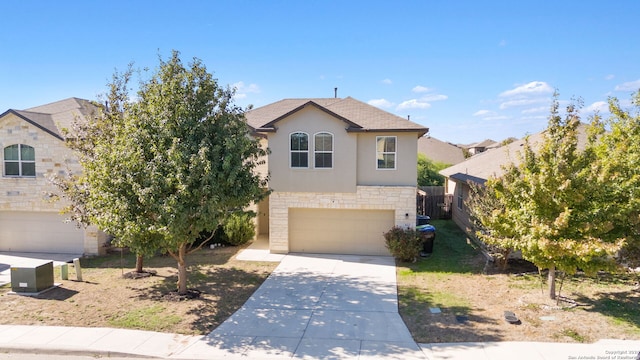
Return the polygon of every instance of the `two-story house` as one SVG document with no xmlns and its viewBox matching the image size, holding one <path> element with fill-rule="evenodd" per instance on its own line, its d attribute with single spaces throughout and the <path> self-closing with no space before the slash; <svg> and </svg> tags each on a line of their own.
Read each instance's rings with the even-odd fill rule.
<svg viewBox="0 0 640 360">
<path fill-rule="evenodd" d="M 256 134 L 263 137 L 270 151 L 267 162 L 271 192 L 269 198 L 258 204 L 258 233 L 268 234 L 270 251 L 274 253 L 294 252 L 387 255 L 383 234 L 395 225 L 411 227 L 416 224 L 417 140 L 429 130 L 425 127 L 349 97 L 345 98 L 286 99 L 246 112 L 247 122 Z"/>
<path fill-rule="evenodd" d="M 24 110 L 8 110 L 0 115 L 0 148 L 2 152 L 0 187 L 0 251 L 35 252 L 50 252 L 80 254 L 98 254 L 104 237 L 95 227 L 79 228 L 73 223 L 67 223 L 60 211 L 65 203 L 51 201 L 49 194 L 56 190 L 49 180 L 50 175 L 63 175 L 70 170 L 76 172 L 80 171 L 81 167 L 71 151 L 65 145 L 62 129 L 70 127 L 74 118 L 86 116 L 97 109 L 90 101 L 74 98 L 64 100 Z"/>
</svg>

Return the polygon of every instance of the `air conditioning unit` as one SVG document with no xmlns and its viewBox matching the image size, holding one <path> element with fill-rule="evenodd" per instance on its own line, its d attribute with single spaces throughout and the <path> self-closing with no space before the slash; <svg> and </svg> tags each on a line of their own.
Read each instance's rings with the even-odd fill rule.
<svg viewBox="0 0 640 360">
<path fill-rule="evenodd" d="M 35 262 L 31 264 L 11 268 L 11 277 L 12 291 L 18 293 L 37 293 L 50 288 L 54 285 L 53 265 L 53 261 L 46 261 L 42 262 Z"/>
</svg>

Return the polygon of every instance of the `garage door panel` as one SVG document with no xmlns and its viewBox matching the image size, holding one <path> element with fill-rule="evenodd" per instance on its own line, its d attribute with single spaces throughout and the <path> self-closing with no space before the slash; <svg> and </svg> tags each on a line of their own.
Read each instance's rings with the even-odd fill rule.
<svg viewBox="0 0 640 360">
<path fill-rule="evenodd" d="M 384 244 L 383 233 L 389 230 L 395 223 L 393 210 L 348 210 L 326 209 L 297 209 L 289 209 L 289 246 L 291 252 L 326 253 L 370 255 L 390 255 Z"/>
<path fill-rule="evenodd" d="M 29 252 L 49 252 L 72 253 L 78 254 L 84 252 L 84 232 L 71 223 L 65 223 L 63 217 L 57 213 L 35 212 L 0 212 L 0 251 L 6 251 Z"/>
</svg>

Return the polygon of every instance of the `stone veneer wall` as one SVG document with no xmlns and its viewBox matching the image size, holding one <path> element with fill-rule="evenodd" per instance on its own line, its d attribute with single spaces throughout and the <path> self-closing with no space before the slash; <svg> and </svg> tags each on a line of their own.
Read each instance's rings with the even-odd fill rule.
<svg viewBox="0 0 640 360">
<path fill-rule="evenodd" d="M 356 193 L 279 192 L 275 191 L 271 194 L 269 199 L 270 219 L 269 236 L 270 252 L 275 253 L 289 253 L 288 234 L 288 208 L 310 208 L 343 209 L 384 210 L 395 210 L 395 225 L 409 227 L 415 226 L 416 220 L 416 188 L 408 186 L 357 186 Z"/>
<path fill-rule="evenodd" d="M 35 147 L 36 178 L 14 178 L 1 176 L 0 181 L 0 211 L 59 212 L 65 205 L 64 201 L 52 201 L 48 194 L 57 192 L 57 188 L 48 180 L 49 176 L 66 174 L 69 169 L 74 172 L 81 172 L 81 166 L 73 155 L 72 151 L 65 146 L 63 141 L 11 114 L 0 120 L 0 160 L 4 159 L 3 151 L 4 147 L 15 144 L 22 144 Z M 84 248 L 85 254 L 98 254 L 101 250 L 101 246 L 104 242 L 105 236 L 94 227 L 90 227 L 84 230 Z M 4 164 L 0 164 L 2 175 L 4 175 Z"/>
</svg>

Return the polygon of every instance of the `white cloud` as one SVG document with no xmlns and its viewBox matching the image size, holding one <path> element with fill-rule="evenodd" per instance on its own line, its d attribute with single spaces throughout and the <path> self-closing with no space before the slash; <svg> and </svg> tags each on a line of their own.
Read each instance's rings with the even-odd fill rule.
<svg viewBox="0 0 640 360">
<path fill-rule="evenodd" d="M 490 121 L 504 120 L 509 119 L 509 117 L 504 115 L 498 115 L 494 116 L 490 116 L 484 117 L 481 119 L 485 120 Z"/>
<path fill-rule="evenodd" d="M 416 85 L 412 90 L 412 92 L 417 93 L 422 93 L 432 91 L 432 89 L 430 88 L 419 85 Z"/>
<path fill-rule="evenodd" d="M 640 87 L 640 79 L 630 82 L 626 82 L 615 87 L 615 91 L 637 91 Z"/>
<path fill-rule="evenodd" d="M 431 107 L 431 105 L 427 102 L 421 101 L 416 99 L 412 99 L 403 102 L 398 105 L 396 109 L 398 110 L 409 109 L 426 109 Z"/>
<path fill-rule="evenodd" d="M 383 98 L 381 99 L 373 99 L 368 101 L 367 103 L 370 105 L 375 106 L 381 108 L 389 108 L 393 106 L 395 104 Z"/>
<path fill-rule="evenodd" d="M 550 110 L 550 107 L 546 107 L 542 106 L 540 107 L 538 107 L 526 109 L 521 111 L 522 114 L 530 114 L 537 113 L 546 112 Z"/>
<path fill-rule="evenodd" d="M 511 100 L 504 102 L 500 104 L 499 108 L 503 110 L 509 108 L 523 106 L 549 102 L 550 100 L 547 98 L 534 98 L 530 99 L 521 99 Z"/>
<path fill-rule="evenodd" d="M 260 93 L 260 89 L 258 85 L 252 83 L 252 84 L 247 85 L 242 81 L 240 81 L 233 84 L 232 85 L 232 86 L 235 90 L 234 99 L 238 100 L 239 99 L 243 99 L 247 98 L 247 94 L 250 93 Z"/>
<path fill-rule="evenodd" d="M 439 94 L 430 94 L 422 97 L 421 98 L 421 99 L 419 100 L 428 102 L 437 101 L 447 100 L 448 98 L 448 96 L 447 95 Z"/>
<path fill-rule="evenodd" d="M 552 93 L 554 90 L 550 85 L 545 82 L 539 81 L 535 81 L 519 86 L 513 89 L 505 91 L 499 94 L 499 97 L 518 97 L 534 95 L 538 95 Z"/>
<path fill-rule="evenodd" d="M 388 85 L 392 84 L 392 80 L 387 78 L 385 80 L 384 78 L 381 82 L 384 84 Z"/>
<path fill-rule="evenodd" d="M 495 114 L 493 111 L 482 109 L 484 110 L 480 110 L 474 113 L 473 116 L 486 116 L 490 115 Z"/>
<path fill-rule="evenodd" d="M 585 108 L 585 112 L 589 113 L 590 112 L 608 113 L 609 111 L 608 103 L 605 101 L 598 101 L 593 103 Z"/>
<path fill-rule="evenodd" d="M 610 74 L 606 76 L 605 75 L 605 80 L 611 80 L 615 78 L 615 75 L 611 74 Z"/>
<path fill-rule="evenodd" d="M 246 93 L 260 93 L 260 89 L 258 85 L 251 83 L 253 84 L 245 85 L 244 81 L 240 81 L 236 83 L 235 82 L 232 86 L 239 92 Z"/>
</svg>

